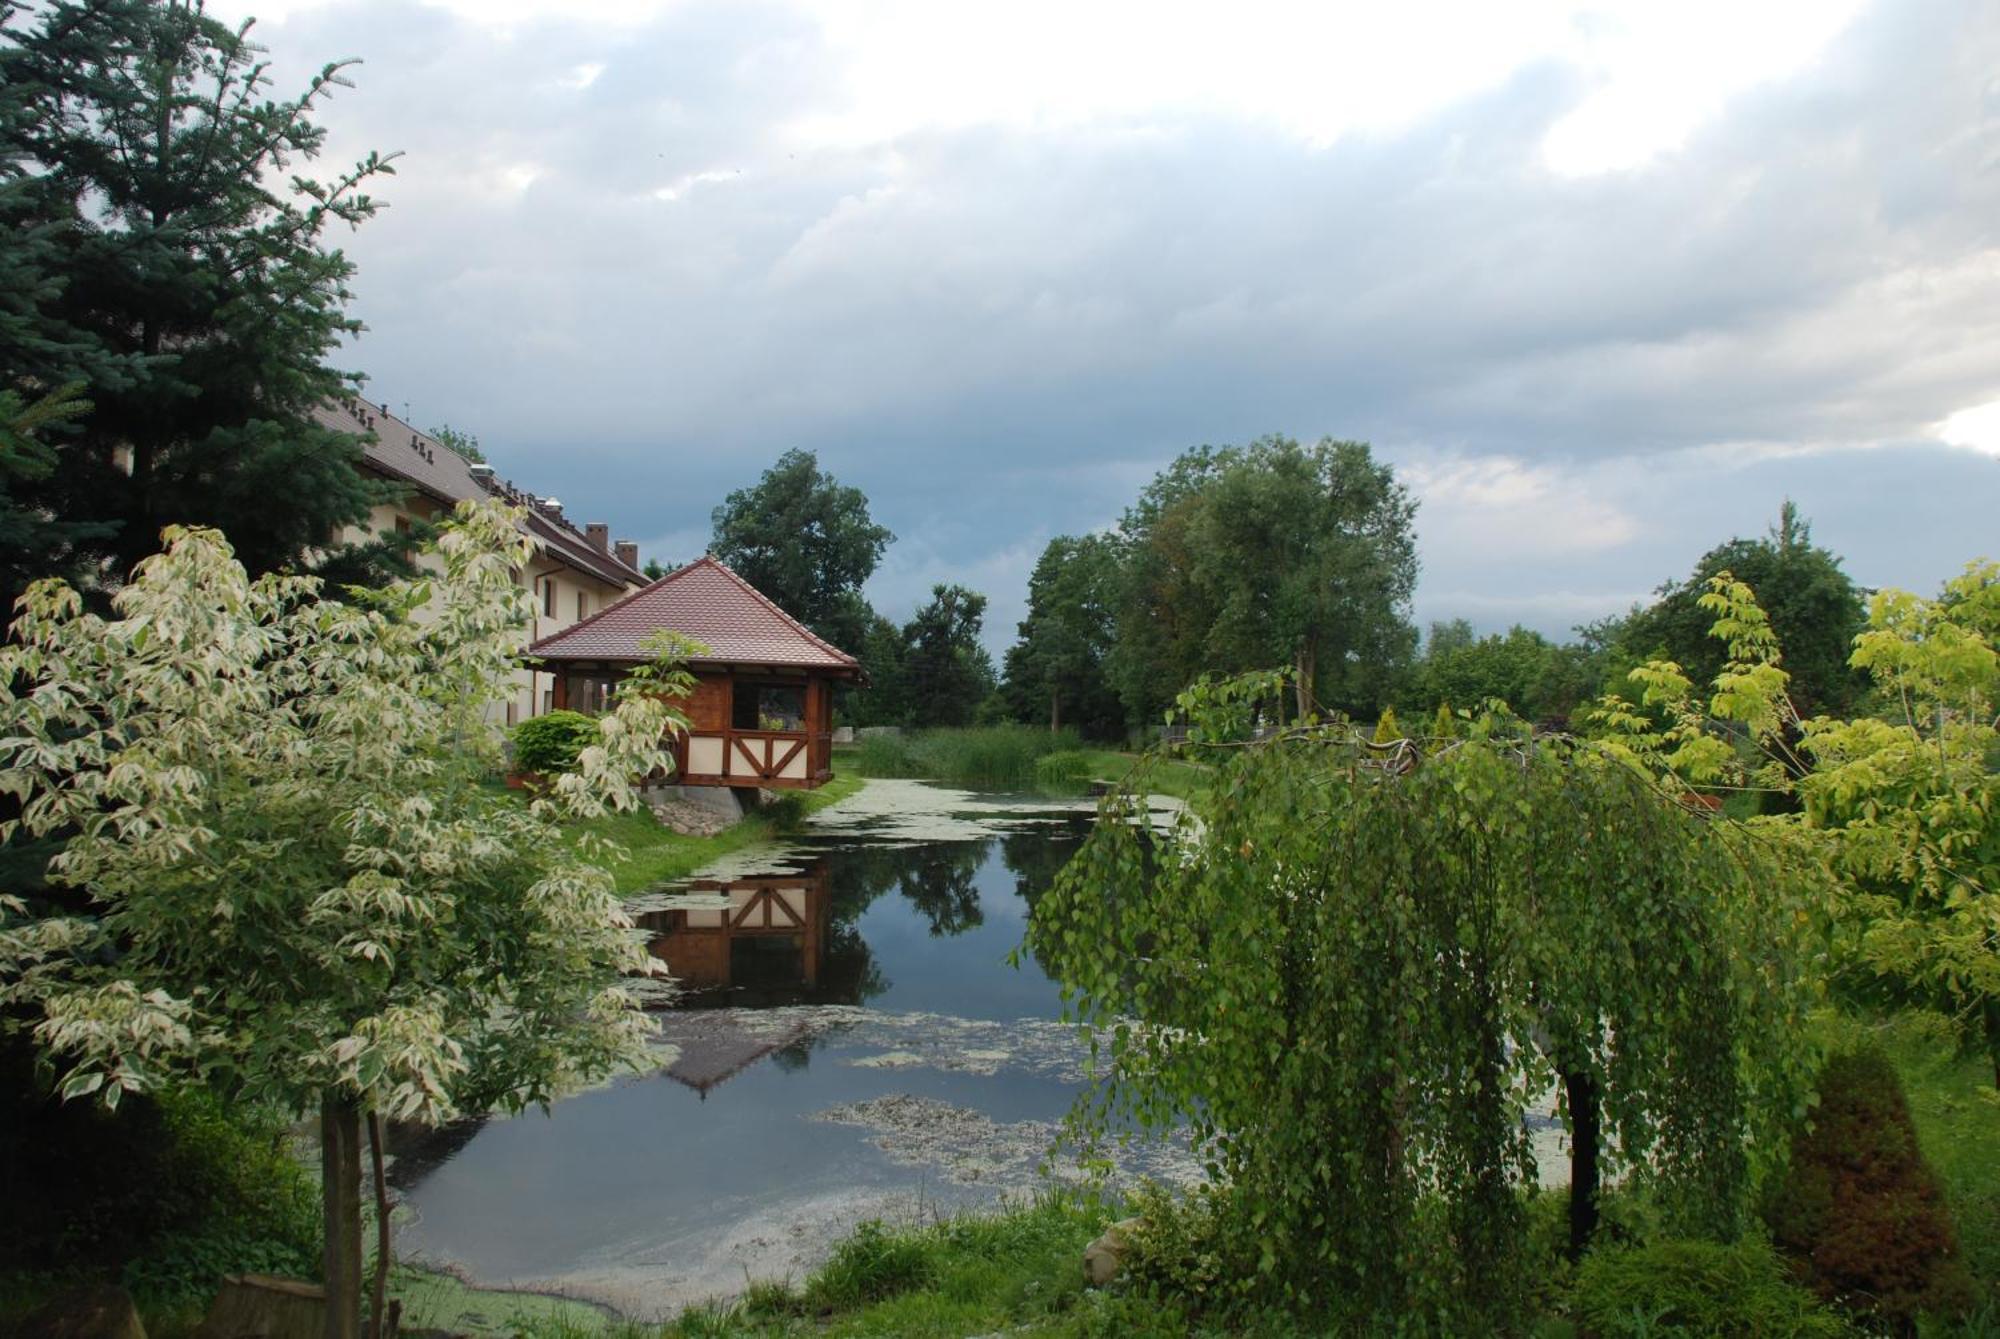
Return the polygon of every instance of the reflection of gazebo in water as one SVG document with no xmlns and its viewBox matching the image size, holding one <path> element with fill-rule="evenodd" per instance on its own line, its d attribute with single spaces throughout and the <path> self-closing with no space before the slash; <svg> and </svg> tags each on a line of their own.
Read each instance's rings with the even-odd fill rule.
<svg viewBox="0 0 2000 1339">
<path fill-rule="evenodd" d="M 649 933 L 648 950 L 665 964 L 694 1007 L 674 1010 L 660 1021 L 680 1053 L 666 1074 L 704 1094 L 751 1064 L 806 1037 L 804 1023 L 763 1027 L 734 1009 L 724 1012 L 701 1009 L 701 1003 L 762 1007 L 807 1002 L 818 989 L 825 964 L 830 910 L 830 882 L 825 861 L 816 861 L 796 873 L 729 880 L 697 880 L 685 888 L 692 904 L 642 914 L 637 921 Z"/>
</svg>

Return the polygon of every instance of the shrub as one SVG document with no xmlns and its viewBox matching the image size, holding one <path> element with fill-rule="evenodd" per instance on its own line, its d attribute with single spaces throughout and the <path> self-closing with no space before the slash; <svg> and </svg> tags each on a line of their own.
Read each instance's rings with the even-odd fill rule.
<svg viewBox="0 0 2000 1339">
<path fill-rule="evenodd" d="M 4 1173 L 6 1211 L 0 1214 L 0 1269 L 118 1274 L 144 1303 L 183 1304 L 205 1300 L 223 1273 L 248 1271 L 312 1277 L 319 1257 L 319 1198 L 314 1180 L 283 1148 L 284 1121 L 248 1106 L 229 1107 L 202 1089 L 172 1089 L 126 1100 L 115 1113 L 84 1102 L 63 1102 L 51 1093 L 46 1076 L 34 1074 L 29 1050 L 15 1037 L 0 1047 L 0 1168 Z"/>
<path fill-rule="evenodd" d="M 1236 1219 L 1228 1190 L 1206 1184 L 1180 1195 L 1151 1185 L 1132 1194 L 1128 1211 L 1140 1221 L 1130 1235 L 1124 1267 L 1134 1287 L 1173 1302 L 1194 1315 L 1227 1313 L 1244 1300 L 1258 1276 L 1257 1231 Z"/>
<path fill-rule="evenodd" d="M 1666 1241 L 1639 1247 L 1601 1248 L 1592 1252 L 1579 1268 L 1573 1303 L 1576 1316 L 1588 1332 L 1612 1339 L 1673 1334 L 1698 1339 L 1819 1339 L 1847 1335 L 1850 1329 L 1838 1315 L 1824 1308 L 1810 1293 L 1787 1280 L 1785 1266 L 1765 1242 L 1747 1238 L 1731 1246 L 1699 1241 Z"/>
<path fill-rule="evenodd" d="M 1811 1126 L 1794 1134 L 1790 1171 L 1770 1199 L 1767 1214 L 1777 1244 L 1800 1264 L 1811 1287 L 1822 1296 L 1870 1316 L 1893 1331 L 1910 1334 L 1919 1314 L 1960 1315 L 1971 1307 L 1975 1291 L 1958 1252 L 1956 1235 L 1939 1180 L 1922 1157 L 1909 1107 L 1892 1064 L 1878 1048 L 1838 1054 L 1827 1062 L 1820 1080 L 1820 1101 Z"/>
<path fill-rule="evenodd" d="M 549 774 L 569 771 L 574 768 L 581 750 L 599 741 L 599 729 L 596 719 L 574 711 L 557 710 L 522 722 L 515 727 L 512 736 L 514 765 L 520 771 Z"/>
</svg>

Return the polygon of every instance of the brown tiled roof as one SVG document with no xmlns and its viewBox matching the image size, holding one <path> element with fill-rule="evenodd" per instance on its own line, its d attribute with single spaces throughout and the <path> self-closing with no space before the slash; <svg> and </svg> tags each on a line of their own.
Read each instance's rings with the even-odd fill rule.
<svg viewBox="0 0 2000 1339">
<path fill-rule="evenodd" d="M 614 554 L 597 549 L 586 536 L 545 509 L 537 498 L 498 478 L 483 480 L 472 473 L 471 462 L 431 436 L 420 432 L 379 405 L 356 399 L 325 404 L 314 415 L 327 428 L 370 436 L 364 447 L 364 463 L 375 472 L 411 486 L 449 508 L 461 500 L 497 497 L 528 510 L 522 526 L 549 557 L 615 586 L 628 586 L 645 580 L 643 573 L 620 562 Z"/>
<path fill-rule="evenodd" d="M 720 561 L 707 555 L 611 605 L 599 613 L 531 645 L 529 654 L 542 659 L 640 661 L 650 658 L 641 643 L 657 630 L 668 629 L 704 643 L 710 650 L 696 664 L 748 664 L 854 672 L 859 662 L 809 631 Z"/>
</svg>

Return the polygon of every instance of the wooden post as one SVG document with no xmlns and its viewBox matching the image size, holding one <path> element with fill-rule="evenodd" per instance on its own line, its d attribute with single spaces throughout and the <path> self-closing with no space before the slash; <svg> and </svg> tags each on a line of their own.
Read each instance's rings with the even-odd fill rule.
<svg viewBox="0 0 2000 1339">
<path fill-rule="evenodd" d="M 360 1112 L 358 1103 L 330 1089 L 323 1094 L 321 1119 L 324 1244 L 323 1270 L 326 1299 L 324 1339 L 359 1339 L 362 1268 Z"/>
</svg>

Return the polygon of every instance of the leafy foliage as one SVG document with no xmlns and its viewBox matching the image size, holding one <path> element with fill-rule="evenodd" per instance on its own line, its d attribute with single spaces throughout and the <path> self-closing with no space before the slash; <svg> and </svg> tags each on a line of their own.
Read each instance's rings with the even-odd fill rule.
<svg viewBox="0 0 2000 1339">
<path fill-rule="evenodd" d="M 1643 1246 L 1615 1247 L 1594 1251 L 1580 1269 L 1574 1296 L 1574 1311 L 1591 1333 L 1609 1339 L 1641 1339 L 1669 1335 L 1700 1339 L 1741 1339 L 1742 1335 L 1771 1339 L 1841 1339 L 1852 1332 L 1840 1316 L 1821 1307 L 1812 1295 L 1789 1281 L 1784 1266 L 1764 1241 L 1751 1237 L 1730 1245 L 1694 1240 L 1670 1240 Z"/>
<path fill-rule="evenodd" d="M 247 575 L 214 531 L 169 529 L 165 552 L 141 563 L 108 619 L 84 612 L 78 593 L 58 581 L 33 585 L 0 662 L 0 789 L 20 806 L 0 835 L 69 833 L 50 879 L 90 895 L 89 914 L 35 914 L 20 898 L 0 898 L 0 1003 L 33 1014 L 35 1039 L 65 1072 L 61 1094 L 105 1102 L 190 1075 L 237 1099 L 352 1121 L 356 1111 L 424 1122 L 547 1101 L 567 1088 L 643 1057 L 649 1025 L 619 975 L 659 970 L 633 936 L 609 876 L 565 840 L 559 822 L 636 804 L 630 780 L 664 763 L 660 736 L 676 719 L 654 695 L 622 697 L 572 771 L 527 806 L 480 783 L 497 766 L 499 742 L 484 713 L 506 697 L 533 611 L 512 575 L 530 556 L 510 510 L 466 505 L 436 542 L 437 577 L 401 581 L 348 604 L 319 601 L 314 578 Z M 358 1185 L 328 1155 L 328 1202 Z"/>
<path fill-rule="evenodd" d="M 937 584 L 931 600 L 919 609 L 904 629 L 903 692 L 906 722 L 919 727 L 965 726 L 972 722 L 978 707 L 994 689 L 994 673 L 990 658 L 979 641 L 987 597 L 954 584 Z"/>
<path fill-rule="evenodd" d="M 310 1275 L 318 1244 L 319 1206 L 316 1188 L 283 1145 L 286 1123 L 257 1108 L 226 1109 L 212 1094 L 196 1089 L 171 1089 L 123 1103 L 117 1111 L 59 1100 L 23 1036 L 0 1039 L 0 1191 L 10 1209 L 0 1220 L 0 1270 L 123 1272 L 126 1283 L 148 1300 L 178 1301 L 211 1288 L 219 1273 L 250 1270 Z"/>
<path fill-rule="evenodd" d="M 29 21 L 0 28 L 0 288 L 0 387 L 32 400 L 65 384 L 87 384 L 91 412 L 46 432 L 59 468 L 6 480 L 7 509 L 37 511 L 63 527 L 60 535 L 11 535 L 1 530 L 0 599 L 8 608 L 32 576 L 120 580 L 169 522 L 222 527 L 253 572 L 295 563 L 344 525 L 362 520 L 379 491 L 357 471 L 359 439 L 323 427 L 313 412 L 352 387 L 323 361 L 360 325 L 344 314 L 351 262 L 319 241 L 327 226 L 364 222 L 376 208 L 362 188 L 391 164 L 375 153 L 328 181 L 293 174 L 320 151 L 326 134 L 312 119 L 323 99 L 346 82 L 343 64 L 326 65 L 296 98 L 274 99 L 247 24 L 233 29 L 208 16 L 199 3 L 65 2 L 34 6 Z"/>
<path fill-rule="evenodd" d="M 786 611 L 835 644 L 851 650 L 864 638 L 866 608 L 857 595 L 894 536 L 870 518 L 865 495 L 820 469 L 815 453 L 792 449 L 779 458 L 754 487 L 732 491 L 713 513 L 710 551 Z"/>
<path fill-rule="evenodd" d="M 1830 1059 L 1820 1080 L 1820 1099 L 1811 1124 L 1795 1135 L 1789 1171 L 1767 1210 L 1776 1243 L 1802 1263 L 1808 1281 L 1822 1296 L 1864 1313 L 1902 1333 L 1911 1332 L 1919 1314 L 1958 1315 L 1970 1308 L 1974 1289 L 1957 1249 L 1956 1236 L 1941 1186 L 1919 1152 L 1914 1124 L 1894 1069 L 1879 1050 L 1839 1054 Z"/>
<path fill-rule="evenodd" d="M 1456 702 L 1471 707 L 1496 699 L 1527 720 L 1553 722 L 1566 728 L 1572 709 L 1594 697 L 1600 685 L 1602 653 L 1579 643 L 1557 645 L 1538 633 L 1516 626 L 1503 635 L 1477 637 L 1469 623 L 1459 619 L 1449 624 L 1434 624 L 1406 699 L 1414 705 L 1430 708 Z"/>
<path fill-rule="evenodd" d="M 1004 687 L 1012 713 L 1020 720 L 1046 719 L 1051 730 L 1058 730 L 1067 721 L 1092 738 L 1115 738 L 1122 734 L 1123 712 L 1105 672 L 1114 643 L 1119 577 L 1118 553 L 1108 537 L 1092 535 L 1082 537 L 1060 536 L 1049 542 L 1030 577 L 1028 617 L 1019 624 L 1019 638 L 1004 660 Z"/>
<path fill-rule="evenodd" d="M 1111 673 L 1132 721 L 1152 721 L 1182 688 L 1205 672 L 1233 674 L 1276 664 L 1292 665 L 1301 712 L 1318 703 L 1369 716 L 1387 700 L 1416 640 L 1406 610 L 1418 570 L 1411 527 L 1416 503 L 1363 443 L 1324 440 L 1309 448 L 1284 437 L 1268 437 L 1244 447 L 1200 448 L 1184 453 L 1153 481 L 1121 521 L 1118 539 L 1126 560 Z"/>
<path fill-rule="evenodd" d="M 1713 614 L 1703 603 L 1714 578 L 1725 573 L 1753 588 L 1786 655 L 1793 697 L 1805 715 L 1848 711 L 1857 705 L 1867 680 L 1848 663 L 1854 639 L 1864 623 L 1862 592 L 1841 568 L 1841 558 L 1812 542 L 1810 526 L 1788 499 L 1783 505 L 1777 525 L 1761 540 L 1734 539 L 1705 553 L 1686 581 L 1666 583 L 1654 604 L 1634 614 L 1621 631 L 1621 642 L 1644 658 L 1673 660 L 1696 683 L 1709 684 L 1724 668 L 1723 648 L 1709 635 Z"/>
<path fill-rule="evenodd" d="M 2000 784 L 1993 765 L 2000 743 L 2000 563 L 1974 562 L 1934 600 L 1888 589 L 1872 597 L 1866 629 L 1856 638 L 1853 664 L 1870 675 L 1886 708 L 1882 716 L 1804 718 L 1790 695 L 1792 681 L 1775 630 L 1750 587 L 1727 572 L 1713 577 L 1701 602 L 1727 655 L 1710 693 L 1699 693 L 1677 663 L 1653 661 L 1632 671 L 1640 702 L 1608 695 L 1597 713 L 1607 744 L 1639 764 L 1698 786 L 1759 788 L 1801 798 L 1805 831 L 1826 835 L 1844 889 L 1842 966 L 1849 983 L 1980 1023 L 2000 1081 L 2000 948 L 1992 930 L 2000 911 Z"/>
<path fill-rule="evenodd" d="M 1795 848 L 1696 814 L 1603 751 L 1484 721 L 1474 735 L 1428 751 L 1408 741 L 1377 750 L 1344 730 L 1303 729 L 1254 746 L 1210 745 L 1217 776 L 1163 851 L 1148 840 L 1130 792 L 1108 799 L 1098 828 L 1035 911 L 1029 942 L 1102 1052 L 1104 1078 L 1072 1116 L 1085 1141 L 1132 1122 L 1155 1129 L 1184 1120 L 1233 1195 L 1265 1276 L 1305 1303 L 1352 1305 L 1368 1323 L 1480 1329 L 1520 1318 L 1521 1194 L 1535 1170 L 1522 1113 L 1562 1073 L 1588 1075 L 1601 1098 L 1605 1156 L 1630 1184 L 1653 1187 L 1672 1222 L 1727 1236 L 1737 1229 L 1754 1168 L 1771 1156 L 1804 1091 L 1810 1047 L 1800 1027 L 1812 995 L 1816 881 Z M 1186 695 L 1196 738 L 1228 739 L 1197 689 Z"/>
<path fill-rule="evenodd" d="M 548 774 L 570 771 L 574 768 L 582 751 L 598 739 L 596 719 L 579 712 L 559 710 L 523 721 L 515 726 L 512 734 L 514 766 L 521 771 Z"/>
</svg>

